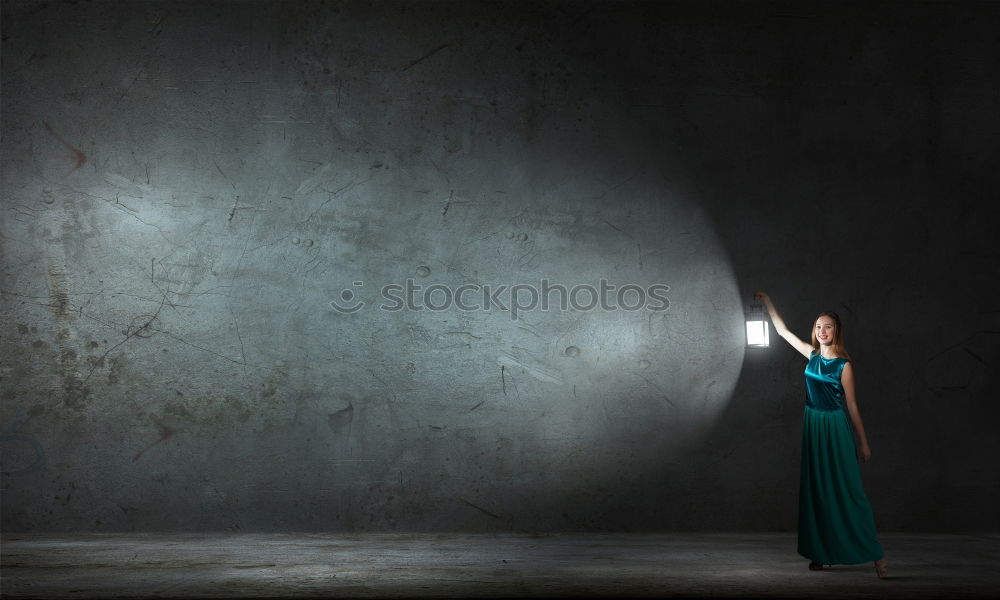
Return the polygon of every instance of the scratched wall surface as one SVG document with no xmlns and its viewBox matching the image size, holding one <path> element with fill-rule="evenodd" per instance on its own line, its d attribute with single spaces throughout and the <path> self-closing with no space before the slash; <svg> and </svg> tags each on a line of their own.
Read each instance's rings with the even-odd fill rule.
<svg viewBox="0 0 1000 600">
<path fill-rule="evenodd" d="M 716 416 L 735 383 L 742 359 L 739 298 L 728 260 L 704 213 L 633 139 L 644 134 L 639 119 L 617 113 L 613 88 L 594 94 L 600 75 L 559 50 L 542 24 L 499 9 L 495 24 L 458 5 L 366 7 L 244 2 L 212 5 L 159 4 L 17 5 L 5 17 L 5 280 L 9 351 L 4 420 L 14 427 L 4 516 L 17 527 L 289 527 L 541 528 L 546 523 L 575 527 L 596 518 Z M 659 310 L 433 310 L 382 311 L 381 285 L 489 285 L 499 305 L 511 304 L 496 288 L 515 284 L 598 285 L 602 278 L 615 285 L 667 285 Z M 357 313 L 337 313 L 329 301 L 365 303 Z M 466 293 L 466 305 L 482 304 L 482 294 Z M 683 353 L 674 350 L 680 340 L 698 341 Z M 443 290 L 428 298 L 437 307 L 446 299 Z"/>
<path fill-rule="evenodd" d="M 915 53 L 947 7 L 840 12 L 826 4 L 247 2 L 4 2 L 2 29 L 2 523 L 5 530 L 535 530 L 793 527 L 802 361 L 786 347 L 744 350 L 741 306 L 753 288 L 767 287 L 804 336 L 812 314 L 833 304 L 858 331 L 856 356 L 876 364 L 891 352 L 875 321 L 886 323 L 905 360 L 868 378 L 864 393 L 891 399 L 869 409 L 874 437 L 895 453 L 869 473 L 881 523 L 893 528 L 997 527 L 994 463 L 964 468 L 921 439 L 928 429 L 890 418 L 893 411 L 915 409 L 933 423 L 935 401 L 960 401 L 980 413 L 953 412 L 938 422 L 966 450 L 988 455 L 998 444 L 980 416 L 998 413 L 984 402 L 997 351 L 969 314 L 996 315 L 986 296 L 960 292 L 962 307 L 924 340 L 896 321 L 899 302 L 910 301 L 907 318 L 926 318 L 944 305 L 922 273 L 943 274 L 955 291 L 996 288 L 990 225 L 977 215 L 995 176 L 977 156 L 996 145 L 997 118 L 985 107 L 998 82 L 996 63 L 979 58 L 996 12 L 978 4 L 956 12 L 937 45 L 948 57 Z M 542 284 L 566 286 L 636 285 L 623 299 L 636 308 L 638 289 L 669 288 L 636 309 L 514 308 L 501 286 Z M 956 168 L 950 149 L 965 157 L 963 208 L 944 221 L 928 213 Z M 388 310 L 382 287 L 440 285 L 414 309 Z M 848 206 L 850 229 L 830 222 L 802 197 Z M 464 285 L 473 310 L 430 309 Z M 932 467 L 895 486 L 892 471 L 912 464 L 908 456 Z M 907 177 L 934 181 L 920 190 L 897 185 Z M 910 232 L 880 234 L 894 218 Z M 945 111 L 941 99 L 968 104 L 964 111 Z M 940 75 L 956 59 L 966 75 Z M 499 304 L 482 309 L 485 286 Z M 971 27 L 982 44 L 964 48 Z"/>
</svg>

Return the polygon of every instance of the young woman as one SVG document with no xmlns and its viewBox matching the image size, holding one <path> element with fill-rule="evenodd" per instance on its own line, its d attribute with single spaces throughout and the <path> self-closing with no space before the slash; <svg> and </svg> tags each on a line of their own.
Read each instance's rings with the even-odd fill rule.
<svg viewBox="0 0 1000 600">
<path fill-rule="evenodd" d="M 873 560 L 877 576 L 884 579 L 888 570 L 883 550 L 877 538 L 872 510 L 863 489 L 858 461 L 867 462 L 871 454 L 855 395 L 853 366 L 844 346 L 844 338 L 839 317 L 833 312 L 822 312 L 814 322 L 811 344 L 803 341 L 789 331 L 766 292 L 755 292 L 755 296 L 764 303 L 777 333 L 808 360 L 805 370 L 806 403 L 804 409 L 798 521 L 798 553 L 810 561 L 809 570 L 821 570 L 824 564 L 857 564 Z"/>
</svg>

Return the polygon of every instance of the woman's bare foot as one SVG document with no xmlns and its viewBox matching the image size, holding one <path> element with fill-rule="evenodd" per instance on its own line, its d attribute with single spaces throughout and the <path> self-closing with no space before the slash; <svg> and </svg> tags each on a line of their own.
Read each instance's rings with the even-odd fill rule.
<svg viewBox="0 0 1000 600">
<path fill-rule="evenodd" d="M 874 562 L 875 571 L 880 579 L 883 579 L 887 577 L 888 570 L 888 566 L 887 561 L 884 557 Z"/>
</svg>

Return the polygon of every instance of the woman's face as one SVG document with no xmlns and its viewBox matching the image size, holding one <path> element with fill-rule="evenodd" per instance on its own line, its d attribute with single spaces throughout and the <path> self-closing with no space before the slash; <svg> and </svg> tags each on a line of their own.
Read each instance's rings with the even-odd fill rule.
<svg viewBox="0 0 1000 600">
<path fill-rule="evenodd" d="M 824 316 L 817 319 L 814 328 L 815 335 L 818 342 L 822 345 L 830 345 L 833 343 L 835 331 L 835 324 L 832 318 Z"/>
</svg>

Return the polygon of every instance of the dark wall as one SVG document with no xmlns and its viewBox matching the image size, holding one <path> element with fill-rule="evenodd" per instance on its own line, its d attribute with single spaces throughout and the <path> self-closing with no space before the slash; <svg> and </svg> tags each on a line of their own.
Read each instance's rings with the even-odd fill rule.
<svg viewBox="0 0 1000 600">
<path fill-rule="evenodd" d="M 2 365 L 2 523 L 5 531 L 267 530 L 787 530 L 795 527 L 804 359 L 779 340 L 767 349 L 744 349 L 742 310 L 753 289 L 768 290 L 787 323 L 804 337 L 822 309 L 841 314 L 874 459 L 862 470 L 881 530 L 995 531 L 1000 523 L 995 400 L 987 388 L 997 360 L 996 152 L 1000 143 L 1000 8 L 990 3 L 4 2 L 2 18 Z M 530 307 L 531 289 L 495 296 L 505 307 L 461 309 L 449 295 L 466 286 L 481 303 L 483 287 L 542 284 L 631 287 L 607 306 Z M 449 306 L 387 310 L 384 287 L 409 281 L 438 294 L 416 298 Z"/>
</svg>

